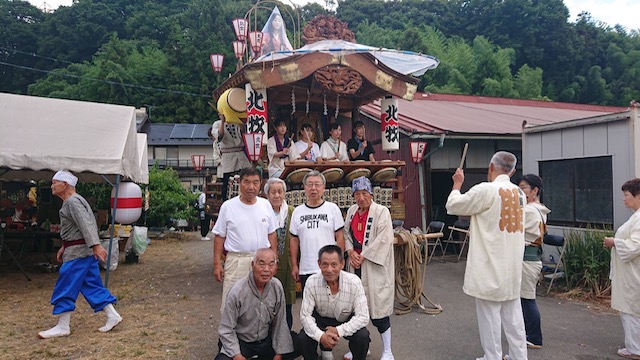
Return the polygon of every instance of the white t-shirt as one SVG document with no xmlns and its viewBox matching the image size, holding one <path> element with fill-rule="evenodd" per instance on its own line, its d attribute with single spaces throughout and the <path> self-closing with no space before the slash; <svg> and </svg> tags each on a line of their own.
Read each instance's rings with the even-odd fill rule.
<svg viewBox="0 0 640 360">
<path fill-rule="evenodd" d="M 318 144 L 314 142 L 311 149 L 307 155 L 306 157 L 301 156 L 300 154 L 305 151 L 308 147 L 308 143 L 307 143 L 302 140 L 300 140 L 295 143 L 295 145 L 297 149 L 297 153 L 299 158 L 298 160 L 302 160 L 315 161 L 320 157 L 320 150 Z"/>
<path fill-rule="evenodd" d="M 240 202 L 239 195 L 224 202 L 221 207 L 218 218 L 212 231 L 215 234 L 225 238 L 224 245 L 225 250 L 231 252 L 254 252 L 261 248 L 271 247 L 267 236 L 275 231 L 277 227 L 277 222 L 270 203 L 264 198 L 258 197 L 256 203 L 249 205 Z"/>
<path fill-rule="evenodd" d="M 304 204 L 295 208 L 292 214 L 290 228 L 290 233 L 299 238 L 300 257 L 299 268 L 299 275 L 306 275 L 319 273 L 320 269 L 317 263 L 318 257 L 318 252 L 324 245 L 336 245 L 335 232 L 344 227 L 344 220 L 341 212 L 337 205 L 330 202 L 324 201 L 320 206 L 312 208 Z"/>
</svg>

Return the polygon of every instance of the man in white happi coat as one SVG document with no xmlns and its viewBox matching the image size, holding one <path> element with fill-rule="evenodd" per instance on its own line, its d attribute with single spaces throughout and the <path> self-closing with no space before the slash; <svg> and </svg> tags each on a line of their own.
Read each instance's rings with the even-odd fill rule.
<svg viewBox="0 0 640 360">
<path fill-rule="evenodd" d="M 393 312 L 395 283 L 395 272 L 393 246 L 394 236 L 391 215 L 387 208 L 372 201 L 373 192 L 370 180 L 366 177 L 359 177 L 352 181 L 353 196 L 356 202 L 347 212 L 345 226 L 345 247 L 348 254 L 350 268 L 361 278 L 368 304 L 370 317 L 381 336 L 382 342 L 382 349 L 381 360 L 394 360 L 391 348 L 391 331 L 390 316 Z M 349 353 L 344 358 L 351 358 Z"/>
<path fill-rule="evenodd" d="M 484 354 L 480 359 L 489 360 L 503 360 L 501 341 L 501 326 L 505 333 L 509 346 L 509 360 L 527 360 L 526 336 L 520 300 L 520 294 L 524 248 L 524 207 L 527 199 L 518 186 L 510 182 L 510 176 L 514 173 L 517 159 L 513 154 L 501 150 L 493 155 L 488 171 L 488 181 L 476 185 L 464 194 L 460 192 L 464 179 L 463 169 L 458 168 L 453 176 L 453 187 L 446 204 L 447 212 L 452 215 L 471 216 L 469 247 L 463 289 L 466 294 L 475 297 L 479 331 Z"/>
</svg>

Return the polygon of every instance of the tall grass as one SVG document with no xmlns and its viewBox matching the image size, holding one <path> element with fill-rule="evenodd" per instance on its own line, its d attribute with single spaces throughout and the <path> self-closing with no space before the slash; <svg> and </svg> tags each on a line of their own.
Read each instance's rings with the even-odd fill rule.
<svg viewBox="0 0 640 360">
<path fill-rule="evenodd" d="M 571 230 L 565 233 L 565 241 L 567 241 L 567 246 L 564 257 L 565 265 L 565 270 L 571 288 L 579 288 L 588 292 L 591 297 L 602 297 L 610 295 L 610 288 L 611 286 L 609 278 L 610 260 L 610 250 L 603 247 L 603 238 L 607 236 L 613 236 L 613 231 L 609 229 L 596 229 L 588 228 L 583 230 Z"/>
</svg>

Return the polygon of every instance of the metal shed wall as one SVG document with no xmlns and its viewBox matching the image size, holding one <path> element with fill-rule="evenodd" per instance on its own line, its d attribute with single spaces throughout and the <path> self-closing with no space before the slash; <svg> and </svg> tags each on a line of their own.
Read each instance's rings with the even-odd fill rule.
<svg viewBox="0 0 640 360">
<path fill-rule="evenodd" d="M 527 132 L 523 134 L 524 173 L 530 173 L 539 174 L 539 162 L 550 160 L 574 159 L 603 156 L 612 156 L 613 196 L 613 206 L 614 228 L 618 227 L 628 219 L 629 211 L 621 201 L 620 188 L 625 181 L 635 177 L 634 134 L 634 125 L 627 117 L 606 122 L 579 124 L 572 126 L 554 128 L 537 132 Z"/>
</svg>

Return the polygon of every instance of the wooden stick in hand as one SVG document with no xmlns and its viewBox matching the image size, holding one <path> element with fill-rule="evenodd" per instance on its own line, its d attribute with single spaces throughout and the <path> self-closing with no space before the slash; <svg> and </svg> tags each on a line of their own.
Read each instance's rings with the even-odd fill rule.
<svg viewBox="0 0 640 360">
<path fill-rule="evenodd" d="M 461 158 L 459 168 L 461 168 L 462 169 L 464 164 L 468 148 L 468 143 L 465 143 L 464 150 L 463 148 L 463 153 Z"/>
</svg>

